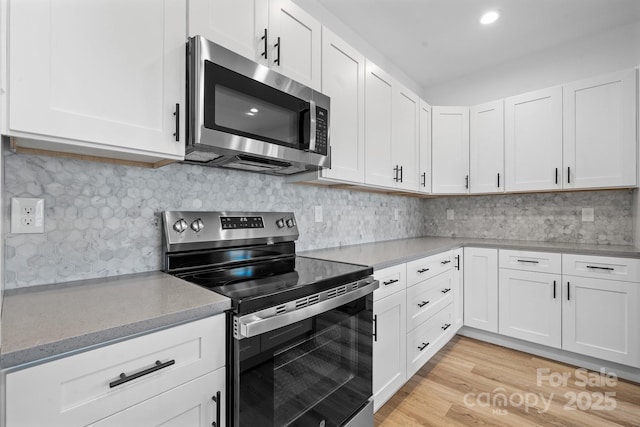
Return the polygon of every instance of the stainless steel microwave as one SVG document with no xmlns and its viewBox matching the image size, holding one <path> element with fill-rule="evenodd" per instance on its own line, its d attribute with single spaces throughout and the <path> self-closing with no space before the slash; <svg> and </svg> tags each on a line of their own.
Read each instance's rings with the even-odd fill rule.
<svg viewBox="0 0 640 427">
<path fill-rule="evenodd" d="M 260 64 L 254 62 L 200 36 L 189 39 L 187 47 L 187 124 L 187 136 L 185 162 L 204 165 L 231 168 L 278 175 L 289 175 L 330 166 L 329 124 L 330 114 L 330 98 L 317 91 L 294 81 Z"/>
</svg>

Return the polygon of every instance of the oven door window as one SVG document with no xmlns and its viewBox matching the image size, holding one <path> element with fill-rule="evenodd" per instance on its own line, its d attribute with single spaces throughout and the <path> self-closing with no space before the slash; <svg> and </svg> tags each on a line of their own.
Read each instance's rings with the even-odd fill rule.
<svg viewBox="0 0 640 427">
<path fill-rule="evenodd" d="M 235 424 L 242 426 L 339 426 L 347 420 L 365 404 L 372 394 L 372 318 L 370 295 L 314 317 L 250 339 L 237 341 L 240 376 L 240 382 L 238 391 L 239 411 Z"/>
<path fill-rule="evenodd" d="M 205 72 L 204 123 L 207 128 L 298 149 L 306 149 L 309 144 L 309 103 L 269 86 L 208 61 L 205 61 Z"/>
</svg>

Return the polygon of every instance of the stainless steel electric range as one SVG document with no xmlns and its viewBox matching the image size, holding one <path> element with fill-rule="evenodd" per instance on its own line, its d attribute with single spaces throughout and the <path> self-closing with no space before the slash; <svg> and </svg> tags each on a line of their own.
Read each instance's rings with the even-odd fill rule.
<svg viewBox="0 0 640 427">
<path fill-rule="evenodd" d="M 293 212 L 201 212 L 167 211 L 163 213 L 164 241 L 164 271 L 229 297 L 233 306 L 227 313 L 227 426 L 310 426 L 319 427 L 342 426 L 373 426 L 372 385 L 372 334 L 373 330 L 372 293 L 378 286 L 369 267 L 297 256 L 294 247 L 299 234 Z"/>
</svg>

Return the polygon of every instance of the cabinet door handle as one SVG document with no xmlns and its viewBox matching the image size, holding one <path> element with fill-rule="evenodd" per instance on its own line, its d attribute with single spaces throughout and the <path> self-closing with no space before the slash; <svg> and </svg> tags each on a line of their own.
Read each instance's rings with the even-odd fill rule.
<svg viewBox="0 0 640 427">
<path fill-rule="evenodd" d="M 430 301 L 423 301 L 420 303 L 418 303 L 418 307 L 421 308 L 428 304 L 429 304 Z"/>
<path fill-rule="evenodd" d="M 460 255 L 456 255 L 456 257 L 455 257 L 457 262 L 456 267 L 455 265 L 456 270 L 460 270 Z"/>
<path fill-rule="evenodd" d="M 422 186 L 425 187 L 426 187 L 426 173 L 425 171 L 422 175 Z"/>
<path fill-rule="evenodd" d="M 217 391 L 215 396 L 212 397 L 212 401 L 216 404 L 216 421 L 212 422 L 212 427 L 220 427 L 220 420 L 221 408 L 220 410 L 221 402 L 221 392 Z"/>
<path fill-rule="evenodd" d="M 277 64 L 279 67 L 281 64 L 281 38 L 279 37 L 277 37 L 277 42 L 274 47 L 278 48 L 277 49 L 277 57 L 274 61 L 274 64 Z"/>
<path fill-rule="evenodd" d="M 616 269 L 609 267 L 605 267 L 593 266 L 587 265 L 586 268 L 592 269 L 596 269 L 609 271 L 613 271 Z"/>
<path fill-rule="evenodd" d="M 446 330 L 452 325 L 450 324 L 446 324 L 440 328 L 443 330 Z"/>
<path fill-rule="evenodd" d="M 419 351 L 423 351 L 430 343 L 428 342 L 426 343 L 422 343 L 422 345 L 418 346 Z"/>
<path fill-rule="evenodd" d="M 373 318 L 373 328 L 374 326 L 373 336 L 374 342 L 377 342 L 377 315 L 374 315 Z"/>
<path fill-rule="evenodd" d="M 570 178 L 570 167 L 567 167 L 567 175 L 568 183 L 571 183 Z"/>
<path fill-rule="evenodd" d="M 383 285 L 386 286 L 390 285 L 391 284 L 395 283 L 399 281 L 399 279 L 394 279 L 387 281 L 383 281 Z"/>
<path fill-rule="evenodd" d="M 393 170 L 394 170 L 394 181 L 397 182 L 399 181 L 398 175 L 399 171 L 399 169 L 398 165 L 396 165 Z"/>
<path fill-rule="evenodd" d="M 180 121 L 180 104 L 176 102 L 175 109 L 173 115 L 175 118 L 175 133 L 173 133 L 176 142 L 179 142 L 179 137 L 180 129 L 179 131 Z"/>
<path fill-rule="evenodd" d="M 446 288 L 440 291 L 444 294 L 445 294 L 449 292 L 450 290 L 451 292 L 451 288 Z"/>
<path fill-rule="evenodd" d="M 500 173 L 497 173 L 497 187 L 500 188 Z"/>
<path fill-rule="evenodd" d="M 400 166 L 400 181 L 402 184 L 403 180 L 403 166 Z"/>
<path fill-rule="evenodd" d="M 264 30 L 264 34 L 261 38 L 261 40 L 264 40 L 264 51 L 260 54 L 266 59 L 268 59 L 268 32 L 266 28 Z"/>
<path fill-rule="evenodd" d="M 465 189 L 469 189 L 469 177 L 468 174 L 465 178 Z"/>
<path fill-rule="evenodd" d="M 553 299 L 556 299 L 556 282 L 554 279 L 553 284 Z"/>
<path fill-rule="evenodd" d="M 170 360 L 166 362 L 162 363 L 157 359 L 154 366 L 150 368 L 140 371 L 129 376 L 127 376 L 124 372 L 120 374 L 119 379 L 109 383 L 109 387 L 112 388 L 116 387 L 130 381 L 141 377 L 175 364 L 175 360 Z"/>
<path fill-rule="evenodd" d="M 517 262 L 528 263 L 538 264 L 539 262 L 540 261 L 531 260 L 527 260 L 517 259 Z"/>
<path fill-rule="evenodd" d="M 441 261 L 441 264 L 444 265 L 445 265 L 451 262 L 450 260 L 444 260 L 446 261 Z"/>
<path fill-rule="evenodd" d="M 555 184 L 558 184 L 558 168 L 555 168 Z"/>
<path fill-rule="evenodd" d="M 567 300 L 570 301 L 570 282 L 567 282 Z"/>
<path fill-rule="evenodd" d="M 417 273 L 421 274 L 426 272 L 429 271 L 429 268 L 423 268 L 425 269 L 421 269 L 417 270 Z"/>
</svg>

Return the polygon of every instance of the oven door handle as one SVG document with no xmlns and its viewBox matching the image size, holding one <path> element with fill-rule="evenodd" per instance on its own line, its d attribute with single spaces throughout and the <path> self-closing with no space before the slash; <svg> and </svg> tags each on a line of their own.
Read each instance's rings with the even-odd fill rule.
<svg viewBox="0 0 640 427">
<path fill-rule="evenodd" d="M 315 294 L 307 297 L 307 301 L 313 301 L 318 296 L 317 302 L 310 303 L 300 308 L 295 307 L 301 300 L 295 300 L 286 304 L 286 310 L 281 312 L 282 306 L 273 307 L 243 316 L 234 316 L 234 338 L 239 339 L 254 337 L 306 319 L 341 306 L 371 293 L 379 287 L 379 282 L 371 277 L 363 280 L 345 285 L 350 291 L 340 294 L 338 290 L 346 287 L 342 286 Z"/>
</svg>

